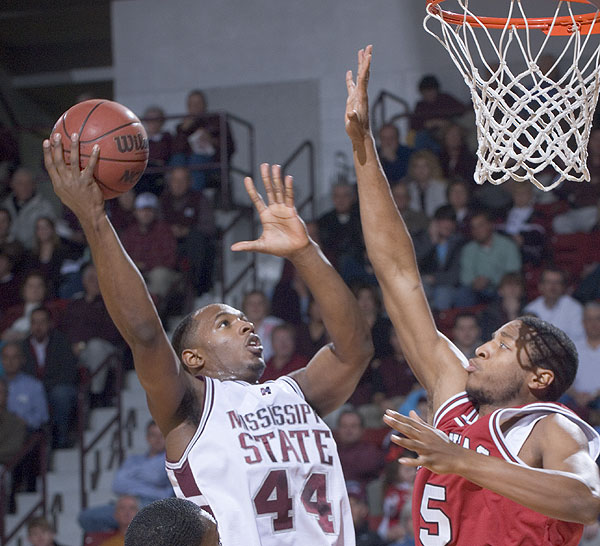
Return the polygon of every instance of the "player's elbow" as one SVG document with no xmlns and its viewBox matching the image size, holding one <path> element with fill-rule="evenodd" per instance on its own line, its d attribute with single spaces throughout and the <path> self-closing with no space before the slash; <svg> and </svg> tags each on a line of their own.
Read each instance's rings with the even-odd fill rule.
<svg viewBox="0 0 600 546">
<path fill-rule="evenodd" d="M 572 520 L 585 525 L 595 524 L 600 516 L 600 496 L 590 491 L 589 494 L 583 495 L 578 495 L 569 503 L 573 517 Z"/>
<path fill-rule="evenodd" d="M 149 346 L 156 342 L 160 335 L 162 330 L 161 324 L 157 321 L 144 321 L 131 325 L 129 334 L 133 345 Z"/>
</svg>

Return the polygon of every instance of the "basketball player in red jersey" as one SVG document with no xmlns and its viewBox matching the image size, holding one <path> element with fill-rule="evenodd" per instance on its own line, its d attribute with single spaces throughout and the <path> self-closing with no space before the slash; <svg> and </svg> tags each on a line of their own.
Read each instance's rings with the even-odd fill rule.
<svg viewBox="0 0 600 546">
<path fill-rule="evenodd" d="M 599 449 L 599 438 L 595 431 L 569 410 L 554 402 L 569 387 L 577 371 L 577 355 L 572 343 L 563 332 L 539 319 L 524 316 L 501 327 L 490 341 L 479 347 L 474 358 L 468 362 L 450 341 L 437 330 L 423 291 L 410 236 L 394 203 L 387 180 L 381 169 L 369 123 L 367 89 L 372 51 L 370 46 L 359 52 L 356 83 L 350 70 L 347 74 L 346 130 L 352 142 L 358 183 L 361 218 L 368 253 L 383 291 L 385 304 L 411 368 L 427 392 L 434 416 L 431 425 L 424 422 L 413 412 L 409 418 L 388 410 L 384 421 L 401 434 L 392 441 L 418 454 L 417 459 L 400 458 L 402 464 L 419 466 L 413 497 L 413 518 L 416 543 L 425 546 L 463 545 L 468 546 L 578 545 L 584 524 L 595 522 L 600 512 L 600 480 L 595 462 Z"/>
<path fill-rule="evenodd" d="M 166 438 L 167 470 L 176 494 L 212 510 L 218 523 L 220 537 L 226 546 L 266 546 L 324 544 L 340 546 L 355 544 L 349 504 L 333 436 L 321 417 L 342 405 L 353 392 L 373 353 L 369 330 L 349 289 L 309 237 L 295 209 L 291 176 L 282 181 L 280 167 L 260 166 L 269 205 L 264 203 L 250 178 L 245 179 L 246 188 L 259 214 L 264 231 L 258 240 L 236 243 L 231 249 L 263 252 L 290 259 L 321 308 L 332 343 L 320 350 L 306 367 L 280 379 L 257 385 L 265 367 L 261 343 L 252 325 L 241 312 L 225 304 L 212 304 L 190 314 L 176 329 L 171 346 L 140 274 L 124 251 L 104 211 L 104 198 L 92 175 L 100 151 L 96 147 L 85 170 L 79 170 L 79 142 L 74 134 L 70 150 L 71 166 L 65 166 L 61 139 L 44 142 L 44 161 L 57 195 L 77 216 L 83 228 L 96 266 L 102 295 L 113 320 L 132 350 L 137 375 L 147 394 L 149 410 Z"/>
</svg>

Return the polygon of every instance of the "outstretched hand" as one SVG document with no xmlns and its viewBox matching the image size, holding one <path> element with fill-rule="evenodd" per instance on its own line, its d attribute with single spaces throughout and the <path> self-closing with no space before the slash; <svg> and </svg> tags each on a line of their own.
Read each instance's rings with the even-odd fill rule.
<svg viewBox="0 0 600 546">
<path fill-rule="evenodd" d="M 267 206 L 257 191 L 252 178 L 248 177 L 244 179 L 245 188 L 259 215 L 263 230 L 262 234 L 257 240 L 239 242 L 232 245 L 230 250 L 237 251 L 255 251 L 282 257 L 291 258 L 299 251 L 303 250 L 311 243 L 304 223 L 297 213 L 294 203 L 293 180 L 291 176 L 287 175 L 282 183 L 280 166 L 263 163 L 260 168 L 263 182 L 268 202 Z"/>
<path fill-rule="evenodd" d="M 66 165 L 64 158 L 63 147 L 60 133 L 52 136 L 52 140 L 46 139 L 43 143 L 44 164 L 49 175 L 55 192 L 65 206 L 73 211 L 80 220 L 91 218 L 92 214 L 102 212 L 104 208 L 104 199 L 101 190 L 93 178 L 93 173 L 98 160 L 100 150 L 98 145 L 94 146 L 92 153 L 85 168 L 80 170 L 79 145 L 79 139 L 77 133 L 72 136 L 70 144 L 70 165 Z"/>
<path fill-rule="evenodd" d="M 365 48 L 358 51 L 358 64 L 356 82 L 354 82 L 352 70 L 348 70 L 346 74 L 346 82 L 348 94 L 345 117 L 345 129 L 351 140 L 358 140 L 362 139 L 370 133 L 367 90 L 370 72 L 370 66 L 372 55 L 372 45 L 369 45 Z"/>
<path fill-rule="evenodd" d="M 410 412 L 410 418 L 391 410 L 387 410 L 383 419 L 386 424 L 404 436 L 392 435 L 392 442 L 408 450 L 416 452 L 419 456 L 415 459 L 411 458 L 400 458 L 399 462 L 407 466 L 423 466 L 438 474 L 457 473 L 460 457 L 467 450 L 451 441 L 445 433 L 431 426 L 421 419 L 414 410 Z"/>
</svg>

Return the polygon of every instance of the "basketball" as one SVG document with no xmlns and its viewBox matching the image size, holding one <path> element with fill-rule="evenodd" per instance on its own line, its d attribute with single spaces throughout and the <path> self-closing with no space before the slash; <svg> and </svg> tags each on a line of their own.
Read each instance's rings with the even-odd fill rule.
<svg viewBox="0 0 600 546">
<path fill-rule="evenodd" d="M 61 133 L 66 163 L 69 164 L 71 135 L 78 132 L 80 143 L 80 168 L 85 167 L 95 144 L 100 146 L 99 159 L 93 174 L 95 179 L 102 191 L 105 199 L 110 199 L 128 191 L 136 184 L 146 167 L 148 159 L 148 141 L 146 131 L 138 118 L 131 110 L 116 102 L 100 99 L 92 99 L 74 105 L 59 117 L 52 131 L 52 137 L 57 133 Z"/>
</svg>

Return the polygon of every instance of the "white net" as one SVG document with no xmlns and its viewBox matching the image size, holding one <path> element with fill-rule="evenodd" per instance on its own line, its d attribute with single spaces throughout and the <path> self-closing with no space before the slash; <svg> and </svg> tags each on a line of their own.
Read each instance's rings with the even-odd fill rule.
<svg viewBox="0 0 600 546">
<path fill-rule="evenodd" d="M 589 181 L 590 177 L 587 167 L 587 146 L 598 96 L 600 77 L 599 65 L 600 44 L 594 33 L 600 32 L 600 10 L 591 18 L 589 24 L 581 25 L 569 1 L 559 1 L 554 16 L 549 18 L 549 27 L 545 35 L 528 22 L 520 0 L 511 0 L 507 20 L 497 29 L 486 28 L 480 19 L 469 10 L 469 0 L 456 0 L 460 6 L 462 19 L 458 25 L 447 22 L 438 6 L 429 3 L 423 27 L 445 47 L 470 89 L 476 115 L 478 146 L 475 179 L 480 185 L 487 181 L 498 185 L 508 180 L 529 181 L 542 190 L 549 191 L 564 181 Z M 565 12 L 573 23 L 564 37 L 565 45 L 560 55 L 550 57 L 545 53 L 550 39 L 557 40 L 552 34 L 559 27 L 557 21 L 564 20 Z M 507 64 L 508 51 L 518 50 L 525 61 L 525 68 L 519 72 Z M 562 75 L 555 75 L 562 60 L 570 66 Z M 538 47 L 534 34 L 543 37 Z M 517 25 L 516 18 L 524 20 Z"/>
</svg>

